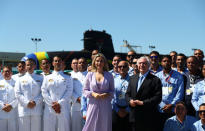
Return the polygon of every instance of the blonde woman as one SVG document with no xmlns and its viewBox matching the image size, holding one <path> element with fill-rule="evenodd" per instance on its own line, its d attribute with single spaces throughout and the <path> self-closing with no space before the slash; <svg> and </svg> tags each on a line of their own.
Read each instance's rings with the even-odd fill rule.
<svg viewBox="0 0 205 131">
<path fill-rule="evenodd" d="M 93 60 L 92 65 L 92 72 L 89 72 L 86 77 L 83 90 L 83 93 L 85 97 L 89 98 L 86 121 L 83 131 L 111 131 L 112 129 L 112 110 L 111 101 L 113 97 L 114 87 L 114 80 L 112 74 L 108 72 L 108 64 L 106 59 L 103 54 L 99 53 L 98 53 Z"/>
</svg>

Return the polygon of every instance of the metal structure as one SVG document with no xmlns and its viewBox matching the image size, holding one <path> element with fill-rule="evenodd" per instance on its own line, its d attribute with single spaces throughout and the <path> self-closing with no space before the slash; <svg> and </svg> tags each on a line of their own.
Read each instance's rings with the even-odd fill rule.
<svg viewBox="0 0 205 131">
<path fill-rule="evenodd" d="M 124 47 L 128 48 L 130 51 L 134 51 L 137 55 L 137 53 L 142 53 L 142 46 L 140 46 L 130 45 L 127 40 L 123 40 L 123 43 L 125 44 L 121 45 L 121 48 Z M 137 48 L 140 48 L 140 52 L 137 51 Z M 121 51 L 122 53 L 122 48 Z"/>
<path fill-rule="evenodd" d="M 152 51 L 154 51 L 152 50 L 156 48 L 156 47 L 152 45 L 149 45 L 149 49 Z"/>
<path fill-rule="evenodd" d="M 37 51 L 37 46 L 38 42 L 41 42 L 42 41 L 41 38 L 31 38 L 31 39 L 34 43 L 36 46 L 36 53 Z"/>
</svg>

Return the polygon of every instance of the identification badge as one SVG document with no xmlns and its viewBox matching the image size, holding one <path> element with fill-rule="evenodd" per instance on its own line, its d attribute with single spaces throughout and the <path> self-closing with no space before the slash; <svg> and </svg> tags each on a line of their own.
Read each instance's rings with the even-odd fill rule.
<svg viewBox="0 0 205 131">
<path fill-rule="evenodd" d="M 186 91 L 186 95 L 190 95 L 192 93 L 190 89 L 187 89 Z"/>
<path fill-rule="evenodd" d="M 173 87 L 168 87 L 168 93 L 172 93 Z"/>
<path fill-rule="evenodd" d="M 168 95 L 169 94 L 169 90 L 168 87 L 162 87 L 162 94 L 164 95 Z"/>
</svg>

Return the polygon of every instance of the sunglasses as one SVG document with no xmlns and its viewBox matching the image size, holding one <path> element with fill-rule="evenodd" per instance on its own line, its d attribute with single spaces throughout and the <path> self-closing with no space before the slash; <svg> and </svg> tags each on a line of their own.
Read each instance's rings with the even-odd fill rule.
<svg viewBox="0 0 205 131">
<path fill-rule="evenodd" d="M 200 110 L 198 111 L 200 114 L 205 113 L 205 110 Z"/>
<path fill-rule="evenodd" d="M 118 66 L 118 68 L 123 68 L 121 67 L 126 68 L 129 66 Z"/>
<path fill-rule="evenodd" d="M 150 56 L 151 59 L 155 58 L 156 59 L 159 57 L 157 56 Z"/>
<path fill-rule="evenodd" d="M 132 64 L 137 64 L 137 62 L 132 62 Z"/>
<path fill-rule="evenodd" d="M 136 55 L 128 55 L 128 57 L 134 57 Z"/>
</svg>

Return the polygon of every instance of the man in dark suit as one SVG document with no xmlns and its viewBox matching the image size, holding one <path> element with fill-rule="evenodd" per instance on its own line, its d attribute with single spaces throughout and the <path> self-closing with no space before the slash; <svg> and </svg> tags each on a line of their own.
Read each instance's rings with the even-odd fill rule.
<svg viewBox="0 0 205 131">
<path fill-rule="evenodd" d="M 138 65 L 138 68 L 140 73 L 132 76 L 130 79 L 128 88 L 126 94 L 126 100 L 129 102 L 130 106 L 130 115 L 129 119 L 132 124 L 132 131 L 157 131 L 157 124 L 161 124 L 156 122 L 156 120 L 158 112 L 157 107 L 160 102 L 161 102 L 162 96 L 162 85 L 160 79 L 149 72 L 150 62 L 149 58 L 145 56 L 143 56 L 137 61 Z"/>
</svg>

